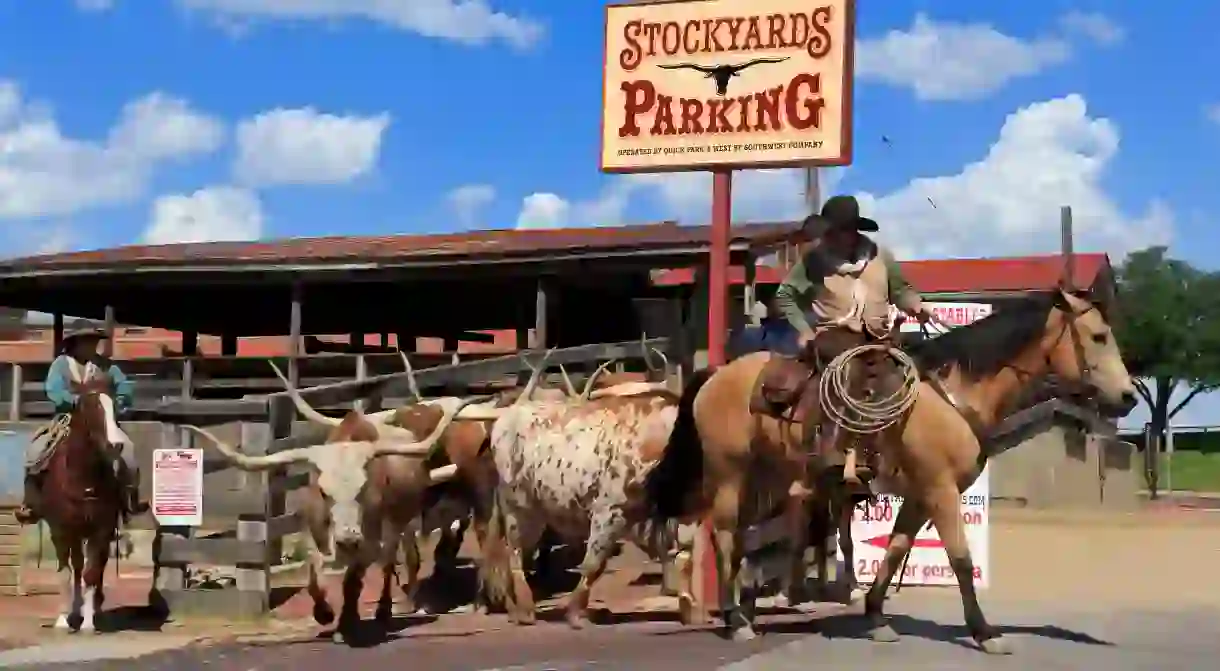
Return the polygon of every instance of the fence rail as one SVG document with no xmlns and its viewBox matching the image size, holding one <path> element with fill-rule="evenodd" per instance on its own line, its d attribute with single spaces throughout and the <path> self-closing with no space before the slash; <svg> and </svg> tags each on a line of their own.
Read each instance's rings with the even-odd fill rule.
<svg viewBox="0 0 1220 671">
<path fill-rule="evenodd" d="M 176 614 L 245 618 L 262 616 L 270 610 L 270 569 L 281 561 L 283 538 L 302 529 L 298 515 L 286 511 L 285 494 L 308 483 L 308 473 L 289 474 L 286 467 L 258 473 L 250 473 L 239 502 L 229 500 L 229 507 L 238 510 L 236 528 L 198 538 L 190 527 L 158 526 L 154 544 L 154 567 L 153 604 Z M 162 422 L 160 443 L 163 448 L 193 448 L 193 435 L 183 431 L 180 424 L 217 424 L 240 422 L 240 443 L 245 454 L 262 455 L 323 442 L 326 432 L 320 429 L 290 436 L 296 413 L 285 392 L 263 396 L 220 400 L 197 399 L 168 400 L 151 407 L 137 408 L 134 418 Z M 525 353 L 421 369 L 414 374 L 421 388 L 470 385 L 526 372 L 543 357 L 539 350 Z M 409 377 L 402 371 L 358 380 L 300 389 L 302 396 L 317 406 L 332 406 L 364 400 L 371 396 L 405 392 Z M 558 349 L 552 352 L 547 364 L 591 368 L 608 359 L 642 359 L 647 348 L 664 349 L 667 345 L 665 338 Z M 191 566 L 234 567 L 236 586 L 231 589 L 199 589 L 188 583 Z M 204 461 L 205 475 L 231 470 L 232 466 L 224 459 L 209 458 Z"/>
</svg>

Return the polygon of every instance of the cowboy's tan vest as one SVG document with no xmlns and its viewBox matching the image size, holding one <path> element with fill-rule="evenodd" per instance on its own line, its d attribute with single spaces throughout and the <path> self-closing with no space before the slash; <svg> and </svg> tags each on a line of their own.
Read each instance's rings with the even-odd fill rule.
<svg viewBox="0 0 1220 671">
<path fill-rule="evenodd" d="M 870 331 L 880 334 L 886 332 L 889 315 L 889 277 L 883 256 L 877 252 L 858 273 L 843 273 L 827 268 L 810 268 L 810 279 L 815 280 L 825 272 L 825 276 L 820 286 L 814 283 L 811 293 L 811 310 L 818 320 L 817 326 L 837 324 L 856 332 L 862 332 L 866 323 Z M 815 255 L 810 255 L 805 263 L 824 263 Z"/>
</svg>

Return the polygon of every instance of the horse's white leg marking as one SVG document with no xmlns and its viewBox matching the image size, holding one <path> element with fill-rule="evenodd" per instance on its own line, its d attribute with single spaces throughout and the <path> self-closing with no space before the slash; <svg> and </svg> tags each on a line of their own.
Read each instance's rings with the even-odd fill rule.
<svg viewBox="0 0 1220 671">
<path fill-rule="evenodd" d="M 96 610 L 97 587 L 93 586 L 86 586 L 83 590 L 82 606 L 81 610 L 82 622 L 80 630 L 87 632 L 93 632 L 95 629 L 94 619 Z"/>
</svg>

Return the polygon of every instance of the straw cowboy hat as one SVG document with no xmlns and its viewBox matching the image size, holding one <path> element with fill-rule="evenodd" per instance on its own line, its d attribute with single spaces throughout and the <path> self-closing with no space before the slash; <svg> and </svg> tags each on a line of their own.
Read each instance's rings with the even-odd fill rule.
<svg viewBox="0 0 1220 671">
<path fill-rule="evenodd" d="M 109 336 L 103 330 L 91 327 L 73 329 L 64 333 L 62 340 L 62 344 L 66 349 L 74 340 L 87 339 L 100 341 L 108 339 Z"/>
<path fill-rule="evenodd" d="M 801 231 L 811 237 L 818 237 L 830 230 L 847 228 L 861 232 L 875 232 L 879 230 L 877 222 L 872 219 L 861 216 L 859 204 L 855 196 L 843 195 L 839 195 L 829 198 L 824 204 L 820 213 L 813 214 L 806 218 L 802 224 Z"/>
</svg>

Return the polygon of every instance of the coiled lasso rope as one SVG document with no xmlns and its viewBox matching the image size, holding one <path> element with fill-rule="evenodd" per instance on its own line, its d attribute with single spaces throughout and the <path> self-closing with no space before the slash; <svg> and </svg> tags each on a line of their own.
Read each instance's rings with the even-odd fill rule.
<svg viewBox="0 0 1220 671">
<path fill-rule="evenodd" d="M 898 422 L 915 403 L 918 391 L 919 375 L 916 365 L 912 358 L 903 351 L 880 342 L 855 347 L 839 354 L 827 365 L 820 378 L 820 403 L 824 414 L 842 428 L 854 433 L 869 434 L 880 432 Z M 893 357 L 903 370 L 904 378 L 899 388 L 887 396 L 876 400 L 853 398 L 850 394 L 850 363 L 852 359 L 870 351 L 882 351 Z"/>
</svg>

